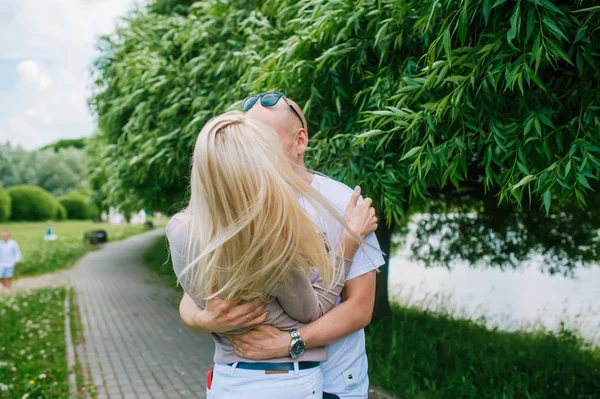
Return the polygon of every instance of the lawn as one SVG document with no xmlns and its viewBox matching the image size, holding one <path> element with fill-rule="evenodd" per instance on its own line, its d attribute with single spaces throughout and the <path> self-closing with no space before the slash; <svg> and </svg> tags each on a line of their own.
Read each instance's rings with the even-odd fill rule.
<svg viewBox="0 0 600 399">
<path fill-rule="evenodd" d="M 177 284 L 177 279 L 174 273 L 173 268 L 168 251 L 168 242 L 165 236 L 157 239 L 151 248 L 144 254 L 143 259 L 146 266 L 162 278 L 165 283 L 169 286 L 182 290 L 181 286 Z"/>
<path fill-rule="evenodd" d="M 544 398 L 600 398 L 600 349 L 591 347 L 568 330 L 556 333 L 544 332 L 505 332 L 488 329 L 471 320 L 459 320 L 448 314 L 436 313 L 393 305 L 393 316 L 371 324 L 366 331 L 370 381 L 403 399 L 418 398 Z"/>
<path fill-rule="evenodd" d="M 0 398 L 21 398 L 26 397 L 65 398 L 69 396 L 68 369 L 66 358 L 64 314 L 63 302 L 66 294 L 65 288 L 41 290 L 9 297 L 0 297 Z"/>
<path fill-rule="evenodd" d="M 58 237 L 57 241 L 47 242 L 43 239 L 47 224 L 43 222 L 20 222 L 0 223 L 0 229 L 5 228 L 9 229 L 12 237 L 19 244 L 23 257 L 22 262 L 15 267 L 15 277 L 27 276 L 45 273 L 68 267 L 87 252 L 98 247 L 83 243 L 83 232 L 101 229 L 107 231 L 109 241 L 117 241 L 147 230 L 143 225 L 112 225 L 105 223 L 96 223 L 89 221 L 64 221 L 54 223 L 54 232 Z"/>
</svg>

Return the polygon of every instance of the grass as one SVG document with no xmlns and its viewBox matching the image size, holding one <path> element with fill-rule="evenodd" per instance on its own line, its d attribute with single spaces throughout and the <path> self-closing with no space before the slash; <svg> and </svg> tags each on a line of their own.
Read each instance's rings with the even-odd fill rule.
<svg viewBox="0 0 600 399">
<path fill-rule="evenodd" d="M 460 320 L 449 314 L 432 312 L 393 305 L 393 316 L 371 324 L 366 330 L 370 381 L 403 399 L 418 398 L 589 398 L 600 398 L 600 349 L 590 347 L 575 334 L 566 330 L 554 333 L 546 332 L 505 332 L 489 329 L 471 320 Z"/>
<path fill-rule="evenodd" d="M 64 314 L 63 302 L 67 293 L 64 288 L 40 290 L 10 297 L 0 297 L 0 398 L 44 397 L 53 398 L 65 398 L 69 396 L 68 370 L 66 358 Z"/>
<path fill-rule="evenodd" d="M 112 225 L 105 223 L 96 223 L 89 221 L 64 221 L 54 223 L 54 233 L 58 235 L 58 241 L 47 242 L 43 239 L 47 223 L 43 222 L 13 222 L 0 224 L 0 229 L 7 228 L 10 232 L 13 239 L 19 244 L 23 257 L 22 262 L 15 267 L 15 277 L 28 276 L 50 272 L 69 267 L 78 259 L 86 253 L 97 248 L 96 246 L 83 244 L 83 232 L 101 229 L 107 231 L 109 241 L 117 241 L 147 230 L 143 225 Z"/>
<path fill-rule="evenodd" d="M 153 245 L 143 256 L 144 264 L 155 273 L 169 286 L 182 290 L 181 286 L 177 284 L 177 279 L 174 273 L 172 264 L 168 252 L 168 243 L 166 237 L 159 238 Z"/>
</svg>

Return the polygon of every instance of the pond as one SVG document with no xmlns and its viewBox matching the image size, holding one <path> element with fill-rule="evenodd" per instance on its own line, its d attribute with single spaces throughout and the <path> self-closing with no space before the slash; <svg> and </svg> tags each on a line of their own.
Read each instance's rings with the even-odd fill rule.
<svg viewBox="0 0 600 399">
<path fill-rule="evenodd" d="M 497 267 L 472 267 L 465 262 L 453 262 L 448 269 L 441 267 L 426 267 L 422 262 L 410 260 L 410 245 L 413 239 L 414 226 L 410 225 L 406 244 L 391 258 L 389 276 L 389 290 L 391 298 L 405 305 L 413 305 L 423 308 L 448 310 L 461 317 L 479 319 L 489 326 L 495 326 L 505 330 L 545 328 L 551 330 L 558 330 L 563 322 L 567 328 L 579 331 L 586 340 L 600 345 L 600 265 L 575 270 L 574 276 L 552 275 L 541 271 L 542 258 L 538 257 L 524 263 L 517 269 L 501 269 Z"/>
</svg>

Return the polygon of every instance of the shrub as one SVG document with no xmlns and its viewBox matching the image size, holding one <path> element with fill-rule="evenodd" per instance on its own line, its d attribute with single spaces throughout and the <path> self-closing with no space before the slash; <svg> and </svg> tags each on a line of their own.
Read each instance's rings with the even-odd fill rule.
<svg viewBox="0 0 600 399">
<path fill-rule="evenodd" d="M 59 221 L 64 220 L 66 220 L 68 216 L 66 208 L 60 203 L 59 204 L 57 212 L 55 219 Z"/>
<path fill-rule="evenodd" d="M 84 220 L 88 219 L 92 217 L 91 212 L 93 211 L 91 208 L 87 197 L 78 192 L 72 192 L 59 198 L 59 203 L 66 209 L 67 217 L 70 219 Z"/>
<path fill-rule="evenodd" d="M 11 210 L 11 199 L 9 195 L 5 189 L 1 186 L 0 187 L 0 221 L 4 221 L 9 219 L 10 218 Z"/>
<path fill-rule="evenodd" d="M 17 221 L 32 221 L 54 219 L 57 213 L 59 205 L 56 199 L 48 192 L 40 187 L 29 185 L 19 185 L 11 187 L 8 191 L 11 199 L 12 206 L 11 219 Z"/>
</svg>

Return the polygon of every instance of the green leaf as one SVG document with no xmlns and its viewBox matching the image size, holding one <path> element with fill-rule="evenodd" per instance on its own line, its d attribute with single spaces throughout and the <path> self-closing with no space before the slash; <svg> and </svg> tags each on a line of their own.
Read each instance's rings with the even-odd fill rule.
<svg viewBox="0 0 600 399">
<path fill-rule="evenodd" d="M 516 184 L 516 185 L 512 187 L 511 191 L 513 191 L 520 187 L 529 183 L 536 178 L 535 177 L 534 175 L 528 175 L 524 177 Z"/>
<path fill-rule="evenodd" d="M 544 16 L 542 20 L 545 26 L 551 30 L 554 34 L 566 41 L 568 41 L 568 39 L 564 33 L 560 30 L 553 20 L 552 20 L 546 16 Z"/>
<path fill-rule="evenodd" d="M 592 7 L 586 8 L 574 11 L 575 13 L 590 12 L 600 11 L 600 6 L 594 6 Z"/>
<path fill-rule="evenodd" d="M 443 45 L 446 56 L 446 57 L 450 63 L 452 59 L 451 48 L 451 35 L 449 29 L 450 28 L 447 28 L 443 35 Z"/>
<path fill-rule="evenodd" d="M 558 56 L 560 58 L 571 65 L 573 65 L 567 53 L 557 44 L 549 38 L 545 38 L 548 45 Z"/>
<path fill-rule="evenodd" d="M 583 174 L 578 174 L 577 177 L 578 182 L 583 186 L 588 189 L 594 191 Z"/>
<path fill-rule="evenodd" d="M 416 146 L 418 147 L 414 147 L 405 154 L 401 159 L 401 161 L 408 159 L 412 157 L 418 152 L 422 149 L 422 146 Z"/>
<path fill-rule="evenodd" d="M 520 12 L 520 6 L 517 6 L 514 11 L 512 16 L 510 19 L 510 23 L 511 27 L 507 33 L 507 40 L 509 44 L 512 44 L 513 39 L 517 36 L 520 30 L 521 19 Z"/>
<path fill-rule="evenodd" d="M 490 0 L 484 0 L 482 8 L 483 8 L 484 21 L 486 26 L 488 25 L 490 15 L 491 7 Z"/>
<path fill-rule="evenodd" d="M 468 20 L 467 11 L 467 7 L 465 6 L 462 11 L 459 17 L 458 25 L 458 29 L 459 37 L 461 44 L 461 46 L 464 46 L 465 44 L 467 33 Z"/>
<path fill-rule="evenodd" d="M 545 209 L 547 215 L 549 215 L 551 203 L 551 195 L 550 190 L 547 190 L 543 195 L 543 202 Z"/>
</svg>

